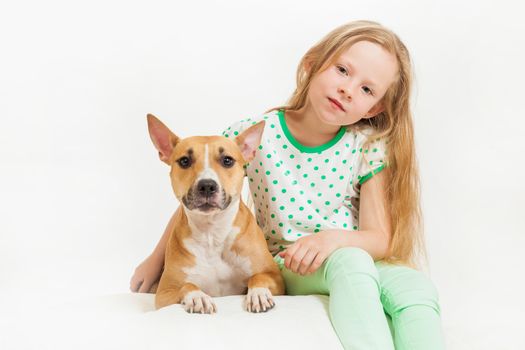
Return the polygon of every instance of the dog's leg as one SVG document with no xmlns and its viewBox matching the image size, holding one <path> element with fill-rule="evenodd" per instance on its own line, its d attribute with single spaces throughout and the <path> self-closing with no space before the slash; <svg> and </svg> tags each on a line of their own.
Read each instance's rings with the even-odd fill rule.
<svg viewBox="0 0 525 350">
<path fill-rule="evenodd" d="M 201 290 L 195 285 L 191 283 L 185 283 L 179 292 L 179 297 L 181 301 L 181 304 L 187 312 L 192 313 L 200 313 L 211 314 L 216 312 L 217 308 L 212 298 Z"/>
<path fill-rule="evenodd" d="M 155 297 L 155 305 L 157 309 L 174 304 L 180 303 L 181 299 L 181 292 L 185 284 L 181 285 L 180 283 L 173 283 L 174 278 L 169 278 L 173 276 L 169 276 L 168 274 L 173 271 L 165 270 L 162 275 L 158 284 Z"/>
<path fill-rule="evenodd" d="M 160 308 L 174 304 L 176 304 L 180 302 L 179 294 L 180 288 L 176 287 L 171 287 L 173 288 L 167 288 L 161 289 L 159 288 L 156 293 L 155 300 L 155 305 L 156 309 L 160 309 Z"/>
<path fill-rule="evenodd" d="M 157 309 L 170 305 L 180 303 L 188 313 L 215 313 L 217 310 L 216 306 L 212 298 L 200 290 L 200 288 L 191 283 L 185 283 L 181 288 L 174 286 L 162 289 L 157 291 L 155 302 Z"/>
<path fill-rule="evenodd" d="M 253 275 L 248 282 L 248 291 L 245 300 L 245 309 L 249 312 L 259 313 L 260 312 L 265 312 L 273 308 L 275 305 L 273 298 L 273 294 L 278 295 L 284 294 L 284 290 L 282 281 L 282 277 L 279 272 L 266 272 Z"/>
</svg>

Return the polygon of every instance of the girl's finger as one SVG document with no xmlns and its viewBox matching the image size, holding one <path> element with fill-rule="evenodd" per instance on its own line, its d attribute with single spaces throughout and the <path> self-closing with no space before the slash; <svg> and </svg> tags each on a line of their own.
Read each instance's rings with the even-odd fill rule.
<svg viewBox="0 0 525 350">
<path fill-rule="evenodd" d="M 150 289 L 152 284 L 151 281 L 145 280 L 144 280 L 138 292 L 141 293 L 145 293 L 149 292 Z"/>
<path fill-rule="evenodd" d="M 313 273 L 318 270 L 321 265 L 322 265 L 326 258 L 323 254 L 320 253 L 319 252 L 310 266 L 306 274 L 310 274 Z"/>
<path fill-rule="evenodd" d="M 299 267 L 298 272 L 301 275 L 305 275 L 308 270 L 309 270 L 311 265 L 318 254 L 318 250 L 308 250 L 307 254 L 304 256 Z"/>
<path fill-rule="evenodd" d="M 296 243 L 293 244 L 284 251 L 285 254 L 284 259 L 285 257 L 285 262 L 284 264 L 287 269 L 290 269 L 291 258 L 295 253 L 295 252 L 299 247 Z"/>
<path fill-rule="evenodd" d="M 140 287 L 143 282 L 143 280 L 141 279 L 132 278 L 132 280 L 130 282 L 130 289 L 132 292 L 136 292 L 138 291 Z"/>
<path fill-rule="evenodd" d="M 294 254 L 290 259 L 291 260 L 290 265 L 290 270 L 295 273 L 297 273 L 301 262 L 308 251 L 308 248 L 304 247 L 300 247 Z"/>
</svg>

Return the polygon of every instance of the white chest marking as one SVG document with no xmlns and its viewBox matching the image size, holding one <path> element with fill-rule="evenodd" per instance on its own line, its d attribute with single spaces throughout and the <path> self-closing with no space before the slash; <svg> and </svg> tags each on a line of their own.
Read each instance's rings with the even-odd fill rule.
<svg viewBox="0 0 525 350">
<path fill-rule="evenodd" d="M 189 225 L 192 231 L 192 236 L 183 241 L 187 250 L 196 257 L 195 266 L 183 269 L 187 276 L 186 281 L 197 285 L 202 291 L 211 296 L 220 296 L 242 294 L 246 292 L 248 278 L 252 275 L 251 263 L 249 258 L 240 256 L 230 250 L 239 231 L 239 227 L 231 226 L 239 207 L 239 200 L 237 199 L 225 210 L 211 217 L 203 218 L 187 211 Z"/>
</svg>

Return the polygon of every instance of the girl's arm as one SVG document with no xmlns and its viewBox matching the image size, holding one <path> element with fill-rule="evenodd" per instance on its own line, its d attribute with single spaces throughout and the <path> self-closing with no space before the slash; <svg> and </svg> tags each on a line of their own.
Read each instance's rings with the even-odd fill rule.
<svg viewBox="0 0 525 350">
<path fill-rule="evenodd" d="M 359 223 L 360 231 L 350 231 L 338 229 L 324 230 L 314 235 L 307 236 L 299 239 L 285 251 L 278 254 L 285 259 L 285 266 L 292 271 L 303 275 L 315 272 L 330 255 L 337 249 L 344 247 L 355 247 L 363 249 L 371 255 L 374 261 L 381 260 L 387 255 L 391 237 L 390 218 L 387 205 L 385 192 L 386 186 L 386 169 L 371 178 L 362 185 L 360 195 Z"/>
<path fill-rule="evenodd" d="M 130 281 L 130 291 L 135 292 L 146 293 L 150 291 L 152 285 L 160 279 L 161 274 L 164 264 L 166 245 L 170 235 L 174 228 L 176 216 L 180 207 L 178 208 L 172 216 L 160 240 L 151 255 L 146 258 L 136 269 Z"/>
<path fill-rule="evenodd" d="M 360 231 L 355 231 L 343 236 L 342 247 L 349 246 L 362 248 L 370 254 L 375 261 L 385 258 L 388 252 L 391 235 L 390 216 L 386 199 L 386 181 L 388 168 L 372 177 L 362 185 L 360 193 L 359 223 Z"/>
</svg>

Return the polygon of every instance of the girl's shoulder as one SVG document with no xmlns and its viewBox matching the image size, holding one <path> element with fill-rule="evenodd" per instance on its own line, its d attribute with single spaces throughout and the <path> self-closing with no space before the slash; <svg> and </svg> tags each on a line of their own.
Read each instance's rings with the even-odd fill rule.
<svg viewBox="0 0 525 350">
<path fill-rule="evenodd" d="M 275 128 L 275 123 L 277 123 L 279 118 L 279 113 L 282 113 L 281 110 L 272 110 L 257 116 L 244 119 L 235 122 L 231 124 L 225 129 L 223 130 L 222 135 L 226 137 L 230 137 L 234 138 L 245 130 L 252 126 L 262 121 L 266 121 L 265 130 L 270 127 L 270 129 Z"/>
<path fill-rule="evenodd" d="M 381 138 L 375 137 L 376 131 L 373 127 L 361 127 L 357 128 L 348 129 L 348 132 L 355 136 L 355 143 L 361 146 L 367 146 L 367 148 L 372 147 L 380 147 L 384 149 L 388 143 L 387 139 L 383 137 Z"/>
<path fill-rule="evenodd" d="M 351 130 L 355 136 L 354 150 L 351 150 L 355 160 L 354 164 L 355 168 L 355 175 L 354 184 L 357 185 L 357 184 L 361 185 L 373 176 L 383 170 L 388 164 L 388 152 L 387 147 L 388 141 L 384 138 L 379 138 L 375 136 L 376 132 L 372 127 L 362 127 Z"/>
</svg>

